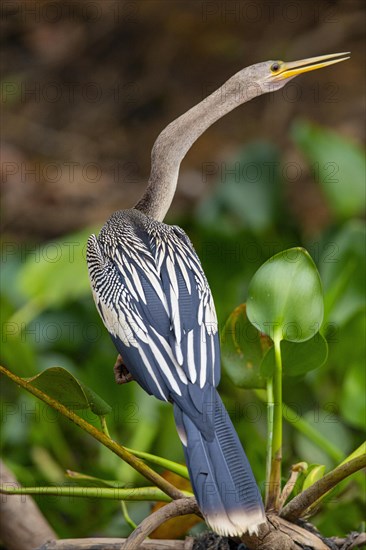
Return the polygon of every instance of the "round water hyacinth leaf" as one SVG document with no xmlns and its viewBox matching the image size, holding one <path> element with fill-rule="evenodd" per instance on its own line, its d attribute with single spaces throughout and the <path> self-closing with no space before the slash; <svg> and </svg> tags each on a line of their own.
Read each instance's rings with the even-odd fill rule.
<svg viewBox="0 0 366 550">
<path fill-rule="evenodd" d="M 324 364 L 328 356 L 328 345 L 324 337 L 319 332 L 305 342 L 292 342 L 284 340 L 280 343 L 281 351 L 283 374 L 290 376 L 299 376 L 305 374 L 310 371 L 320 367 Z M 264 377 L 272 377 L 275 369 L 275 357 L 273 346 L 266 354 L 263 359 L 261 366 L 261 372 Z"/>
<path fill-rule="evenodd" d="M 312 259 L 306 250 L 302 248 L 292 248 L 275 255 L 262 265 L 253 277 L 248 289 L 247 315 L 252 324 L 260 331 L 268 335 L 274 340 L 287 340 L 293 342 L 302 342 L 308 340 L 317 333 L 323 320 L 324 308 L 323 304 L 322 287 L 318 271 Z"/>
<path fill-rule="evenodd" d="M 30 384 L 61 403 L 67 407 L 76 410 L 89 409 L 98 416 L 103 416 L 110 413 L 112 409 L 107 403 L 92 390 L 80 382 L 70 373 L 65 369 L 61 367 L 50 367 L 34 377 L 26 379 Z"/>
<path fill-rule="evenodd" d="M 233 311 L 227 321 L 221 334 L 221 352 L 223 367 L 233 383 L 237 386 L 245 388 L 261 388 L 265 387 L 265 379 L 260 372 L 260 366 L 264 352 L 263 350 L 270 344 L 268 339 L 259 333 L 259 332 L 249 321 L 246 314 L 246 307 L 244 303 Z"/>
</svg>

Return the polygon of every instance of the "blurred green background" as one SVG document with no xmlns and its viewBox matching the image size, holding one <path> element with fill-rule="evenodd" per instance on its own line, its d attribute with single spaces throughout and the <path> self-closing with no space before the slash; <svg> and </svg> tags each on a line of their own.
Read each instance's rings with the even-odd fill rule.
<svg viewBox="0 0 366 550">
<path fill-rule="evenodd" d="M 221 328 L 234 307 L 245 301 L 248 285 L 257 268 L 274 253 L 292 246 L 304 246 L 315 260 L 323 280 L 326 310 L 324 329 L 330 348 L 327 364 L 302 378 L 285 379 L 284 401 L 335 445 L 340 458 L 345 456 L 362 443 L 365 415 L 365 320 L 364 209 L 365 204 L 363 100 L 363 6 L 361 2 L 254 3 L 234 2 L 98 1 L 34 2 L 32 11 L 24 2 L 3 6 L 2 109 L 2 363 L 21 376 L 32 376 L 50 366 L 62 366 L 98 392 L 114 409 L 108 420 L 112 434 L 121 444 L 183 462 L 183 454 L 169 407 L 148 396 L 133 383 L 120 387 L 114 383 L 113 366 L 117 354 L 98 316 L 89 289 L 85 259 L 85 243 L 90 232 L 97 232 L 112 211 L 133 206 L 143 191 L 148 176 L 150 151 L 156 135 L 172 120 L 207 95 L 242 67 L 267 59 L 295 59 L 350 49 L 353 57 L 345 63 L 298 78 L 280 92 L 258 98 L 220 121 L 199 140 L 182 164 L 177 194 L 166 221 L 183 226 L 193 242 L 212 288 Z M 63 484 L 65 469 L 135 484 L 144 483 L 133 470 L 72 425 L 4 379 L 2 383 L 2 456 L 22 484 Z M 101 535 L 124 536 L 129 532 L 117 502 L 43 497 L 36 500 L 60 537 Z M 242 439 L 257 479 L 263 489 L 265 471 L 266 409 L 254 392 L 237 389 L 224 371 L 219 389 Z M 362 527 L 360 483 L 349 483 L 314 518 L 324 535 L 340 535 Z M 298 460 L 335 467 L 337 457 L 324 454 L 299 433 L 294 422 L 284 422 L 284 474 Z M 128 507 L 136 523 L 148 514 L 150 504 L 135 503 Z"/>
</svg>

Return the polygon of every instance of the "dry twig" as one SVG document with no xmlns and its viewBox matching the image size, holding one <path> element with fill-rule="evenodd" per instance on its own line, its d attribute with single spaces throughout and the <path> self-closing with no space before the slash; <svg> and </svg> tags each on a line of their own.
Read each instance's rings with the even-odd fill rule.
<svg viewBox="0 0 366 550">
<path fill-rule="evenodd" d="M 160 525 L 169 519 L 182 515 L 193 514 L 200 515 L 200 511 L 194 498 L 184 498 L 182 499 L 176 500 L 168 504 L 146 518 L 141 523 L 137 528 L 128 538 L 122 549 L 125 550 L 134 550 L 138 549 L 146 537 Z"/>
<path fill-rule="evenodd" d="M 74 539 L 54 540 L 50 541 L 36 550 L 90 550 L 91 548 L 94 550 L 119 550 L 125 546 L 124 545 L 127 539 L 117 538 L 90 538 L 86 539 Z M 148 540 L 139 545 L 140 550 L 191 550 L 193 546 L 193 539 L 189 537 L 183 541 L 177 540 Z"/>
</svg>

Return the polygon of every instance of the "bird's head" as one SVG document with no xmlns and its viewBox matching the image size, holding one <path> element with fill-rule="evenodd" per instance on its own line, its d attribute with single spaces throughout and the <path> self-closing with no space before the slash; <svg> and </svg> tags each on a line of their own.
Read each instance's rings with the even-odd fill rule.
<svg viewBox="0 0 366 550">
<path fill-rule="evenodd" d="M 328 66 L 349 59 L 349 52 L 326 55 L 304 59 L 292 62 L 276 61 L 269 61 L 252 66 L 252 75 L 257 84 L 259 84 L 262 90 L 262 93 L 274 91 L 283 87 L 288 81 L 301 74 Z"/>
</svg>

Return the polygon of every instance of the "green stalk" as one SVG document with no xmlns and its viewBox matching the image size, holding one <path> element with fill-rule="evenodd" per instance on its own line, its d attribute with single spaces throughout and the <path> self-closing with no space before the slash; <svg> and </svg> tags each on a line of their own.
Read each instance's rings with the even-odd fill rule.
<svg viewBox="0 0 366 550">
<path fill-rule="evenodd" d="M 364 441 L 359 447 L 345 458 L 340 464 L 340 466 L 356 458 L 366 454 L 366 441 Z"/>
<path fill-rule="evenodd" d="M 31 384 L 2 366 L 0 366 L 0 373 L 2 373 L 19 385 L 50 406 L 77 425 L 129 464 L 142 475 L 163 491 L 173 499 L 183 498 L 183 493 L 162 477 L 153 470 L 141 460 L 129 452 L 121 445 L 116 442 L 99 430 L 59 402 L 46 394 L 37 388 L 33 387 Z"/>
<path fill-rule="evenodd" d="M 326 453 L 330 457 L 337 463 L 341 461 L 344 457 L 343 452 L 337 448 L 334 444 L 329 441 L 318 431 L 315 428 L 286 405 L 285 406 L 285 411 L 287 414 L 283 417 L 287 418 L 288 413 L 290 413 L 291 417 L 297 419 L 293 423 L 291 420 L 287 420 L 290 424 Z"/>
<path fill-rule="evenodd" d="M 274 404 L 273 387 L 273 379 L 272 377 L 267 380 L 267 440 L 266 463 L 266 473 L 265 496 L 266 505 L 268 501 L 268 498 L 272 458 L 273 427 Z"/>
<path fill-rule="evenodd" d="M 283 418 L 288 422 L 296 429 L 326 453 L 334 462 L 338 463 L 344 459 L 344 455 L 340 449 L 330 442 L 318 431 L 314 427 L 301 417 L 292 409 L 287 404 L 283 404 Z M 261 390 L 256 390 L 255 392 L 258 398 L 262 401 L 266 401 L 266 399 L 261 392 Z M 289 417 L 296 419 L 293 422 Z"/>
<path fill-rule="evenodd" d="M 19 327 L 25 327 L 25 325 L 29 324 L 33 319 L 39 315 L 43 308 L 40 298 L 35 298 L 31 299 L 27 302 L 20 308 L 9 318 L 8 323 L 11 323 Z M 20 328 L 19 333 L 24 329 Z"/>
<path fill-rule="evenodd" d="M 280 344 L 281 340 L 275 336 L 274 341 L 275 363 L 275 368 L 273 380 L 273 401 L 274 405 L 273 418 L 273 434 L 271 450 L 271 470 L 269 479 L 268 496 L 266 506 L 268 510 L 274 510 L 278 512 L 281 487 L 281 472 L 282 450 L 282 361 Z"/>
<path fill-rule="evenodd" d="M 162 467 L 190 481 L 190 479 L 187 467 L 178 463 L 169 460 L 152 454 L 141 451 L 136 450 L 125 447 L 125 450 L 137 457 L 145 460 L 151 463 Z M 111 438 L 105 416 L 99 416 L 100 420 L 102 432 L 109 438 Z"/>
<path fill-rule="evenodd" d="M 123 516 L 127 524 L 134 530 L 138 527 L 137 526 L 129 514 L 127 506 L 125 502 L 125 501 L 122 500 L 121 503 L 121 507 Z"/>
<path fill-rule="evenodd" d="M 360 458 L 366 458 L 366 442 L 363 442 L 360 446 L 343 460 L 337 467 L 337 469 L 350 463 L 355 459 Z M 310 506 L 308 510 L 309 515 L 311 515 L 313 511 L 317 509 L 321 501 L 328 495 L 330 491 L 325 493 Z M 360 489 L 364 492 L 364 479 L 362 479 L 355 477 L 354 481 L 359 484 Z"/>
<path fill-rule="evenodd" d="M 128 448 L 125 449 L 137 457 L 145 460 L 151 463 L 162 467 L 190 481 L 190 479 L 187 467 L 173 461 L 149 453 Z"/>
<path fill-rule="evenodd" d="M 293 522 L 304 515 L 309 512 L 316 502 L 323 498 L 326 494 L 347 477 L 357 472 L 366 467 L 366 454 L 361 454 L 343 464 L 338 466 L 319 480 L 292 499 L 282 510 L 280 516 L 283 518 Z"/>
<path fill-rule="evenodd" d="M 171 502 L 172 500 L 167 494 L 155 487 L 127 488 L 86 487 L 75 486 L 33 487 L 13 487 L 9 488 L 9 483 L 6 487 L 0 486 L 0 494 L 13 495 L 38 495 L 77 498 L 83 497 L 113 500 L 142 501 L 152 501 Z M 193 493 L 184 492 L 182 497 L 191 497 Z"/>
<path fill-rule="evenodd" d="M 105 416 L 104 415 L 99 417 L 100 418 L 101 428 L 103 433 L 109 438 L 110 438 L 109 430 L 107 424 Z"/>
</svg>

